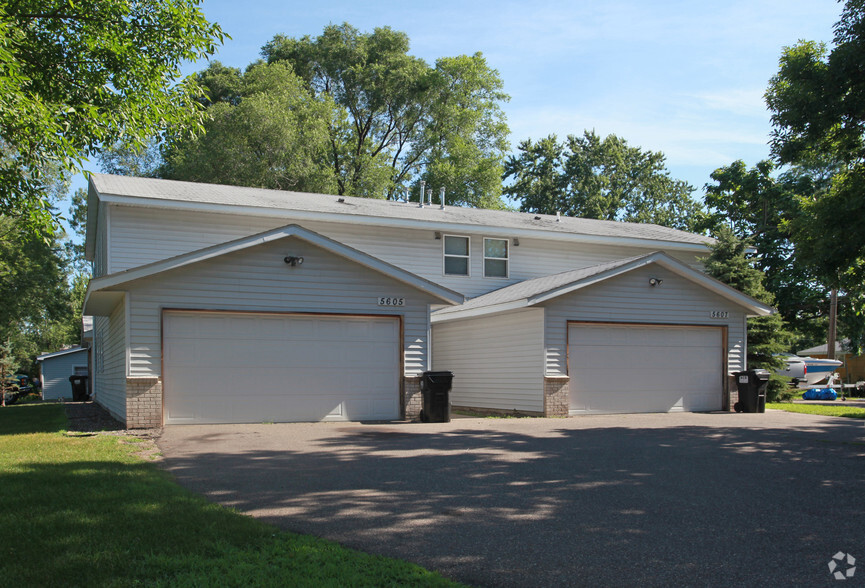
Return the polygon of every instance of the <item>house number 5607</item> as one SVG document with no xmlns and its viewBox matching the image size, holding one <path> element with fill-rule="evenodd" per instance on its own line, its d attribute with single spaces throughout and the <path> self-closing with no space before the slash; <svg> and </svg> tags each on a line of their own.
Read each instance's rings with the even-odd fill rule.
<svg viewBox="0 0 865 588">
<path fill-rule="evenodd" d="M 378 297 L 378 306 L 396 306 L 400 307 L 405 305 L 405 299 L 402 297 Z"/>
</svg>

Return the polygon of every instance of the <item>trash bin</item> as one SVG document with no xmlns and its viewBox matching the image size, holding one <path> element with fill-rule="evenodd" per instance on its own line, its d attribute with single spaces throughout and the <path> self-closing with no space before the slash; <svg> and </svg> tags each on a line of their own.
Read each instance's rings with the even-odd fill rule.
<svg viewBox="0 0 865 588">
<path fill-rule="evenodd" d="M 420 413 L 420 421 L 425 422 L 450 422 L 450 406 L 449 393 L 451 389 L 453 377 L 453 372 L 447 371 L 429 371 L 423 372 L 420 384 L 423 400 L 423 408 Z"/>
<path fill-rule="evenodd" d="M 87 400 L 87 376 L 74 375 L 69 377 L 72 389 L 72 399 L 76 402 L 82 402 Z"/>
<path fill-rule="evenodd" d="M 736 378 L 739 400 L 734 406 L 735 412 L 761 413 L 765 413 L 766 394 L 766 390 L 770 376 L 770 371 L 762 369 L 757 369 L 733 373 Z"/>
</svg>

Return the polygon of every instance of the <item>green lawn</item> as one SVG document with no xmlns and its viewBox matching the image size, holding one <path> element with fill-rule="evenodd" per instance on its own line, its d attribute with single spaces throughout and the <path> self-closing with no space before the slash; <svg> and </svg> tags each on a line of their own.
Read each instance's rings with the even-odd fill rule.
<svg viewBox="0 0 865 588">
<path fill-rule="evenodd" d="M 819 415 L 844 417 L 865 419 L 865 408 L 846 406 L 841 401 L 836 405 L 798 404 L 782 402 L 780 403 L 767 403 L 765 408 L 784 410 L 784 411 Z"/>
<path fill-rule="evenodd" d="M 210 503 L 180 487 L 163 471 L 133 454 L 141 446 L 123 437 L 103 435 L 79 436 L 65 435 L 66 418 L 61 404 L 11 406 L 0 410 L 0 585 L 7 586 L 317 586 L 457 586 L 439 575 L 409 563 L 353 551 L 322 539 L 283 532 L 256 520 Z"/>
</svg>

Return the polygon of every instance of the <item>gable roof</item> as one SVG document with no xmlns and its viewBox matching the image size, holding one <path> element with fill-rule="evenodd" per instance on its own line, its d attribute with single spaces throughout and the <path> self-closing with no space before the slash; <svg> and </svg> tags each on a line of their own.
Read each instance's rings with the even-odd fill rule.
<svg viewBox="0 0 865 588">
<path fill-rule="evenodd" d="M 37 356 L 36 359 L 37 362 L 41 362 L 47 359 L 51 359 L 62 356 L 75 353 L 84 352 L 89 349 L 82 347 L 71 347 L 71 348 L 60 350 L 55 352 L 47 353 Z"/>
<path fill-rule="evenodd" d="M 86 247 L 88 260 L 94 255 L 96 222 L 100 202 L 173 209 L 285 218 L 295 220 L 314 220 L 385 226 L 413 227 L 444 231 L 465 231 L 500 236 L 504 231 L 513 237 L 528 237 L 589 242 L 604 242 L 705 252 L 706 244 L 715 241 L 705 236 L 651 224 L 621 222 L 495 210 L 447 206 L 443 209 L 436 205 L 420 207 L 418 203 L 396 202 L 379 199 L 329 195 L 100 174 L 91 174 L 90 179 Z"/>
<path fill-rule="evenodd" d="M 644 255 L 615 261 L 520 282 L 472 299 L 460 305 L 436 310 L 431 315 L 431 322 L 435 323 L 497 313 L 533 306 L 586 287 L 652 264 L 657 264 L 747 309 L 754 315 L 766 315 L 774 313 L 774 309 L 679 261 L 660 251 Z"/>
<path fill-rule="evenodd" d="M 297 225 L 289 225 L 280 228 L 209 247 L 124 271 L 92 279 L 88 288 L 83 310 L 84 314 L 103 315 L 112 310 L 124 293 L 116 290 L 132 281 L 153 276 L 164 272 L 285 238 L 295 237 L 417 289 L 450 304 L 460 304 L 466 299 L 463 295 L 370 255 Z"/>
<path fill-rule="evenodd" d="M 796 352 L 798 356 L 807 356 L 811 354 L 820 354 L 824 355 L 828 354 L 828 343 L 823 343 L 823 344 Z M 843 355 L 847 355 L 851 354 L 850 347 L 850 339 L 844 339 L 840 341 L 836 341 L 836 354 Z"/>
</svg>

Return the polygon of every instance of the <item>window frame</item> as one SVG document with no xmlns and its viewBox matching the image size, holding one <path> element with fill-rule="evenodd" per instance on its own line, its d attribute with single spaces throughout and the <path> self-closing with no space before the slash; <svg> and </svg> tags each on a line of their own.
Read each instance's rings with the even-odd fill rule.
<svg viewBox="0 0 865 588">
<path fill-rule="evenodd" d="M 511 248 L 509 239 L 504 238 L 484 237 L 483 258 L 483 274 L 484 278 L 501 279 L 509 279 L 510 265 L 510 256 Z M 496 257 L 487 257 L 486 241 L 505 241 L 506 257 L 502 258 Z M 505 276 L 493 275 L 487 275 L 486 261 L 488 260 L 505 261 Z"/>
<path fill-rule="evenodd" d="M 459 277 L 471 277 L 471 237 L 467 235 L 442 234 L 442 276 Z M 449 237 L 458 238 L 466 240 L 466 255 L 447 254 L 446 242 Z M 447 273 L 446 269 L 446 260 L 448 257 L 464 259 L 466 260 L 466 274 Z"/>
</svg>

